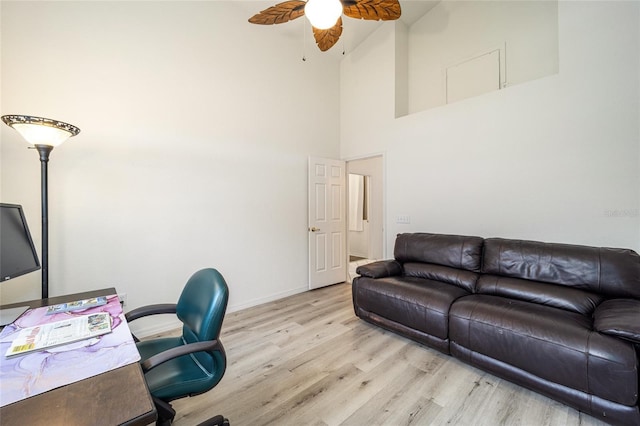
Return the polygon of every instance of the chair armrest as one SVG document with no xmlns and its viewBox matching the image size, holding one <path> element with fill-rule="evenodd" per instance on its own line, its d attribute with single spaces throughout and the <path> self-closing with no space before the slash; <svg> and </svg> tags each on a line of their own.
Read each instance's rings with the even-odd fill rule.
<svg viewBox="0 0 640 426">
<path fill-rule="evenodd" d="M 594 329 L 602 333 L 622 338 L 640 345 L 640 300 L 630 299 L 612 299 L 605 301 L 597 307 L 594 313 Z"/>
<path fill-rule="evenodd" d="M 217 340 L 211 340 L 213 341 L 196 342 L 172 348 L 152 356 L 140 364 L 145 373 L 163 363 L 175 358 L 193 353 L 205 351 L 218 350 L 224 353 L 224 349 L 221 343 Z"/>
<path fill-rule="evenodd" d="M 176 313 L 176 304 L 156 304 L 152 305 L 149 305 L 137 308 L 125 314 L 125 319 L 129 322 L 139 318 L 151 315 L 158 314 L 167 314 Z"/>
<path fill-rule="evenodd" d="M 364 265 L 359 266 L 356 270 L 356 273 L 362 276 L 373 278 L 381 278 L 400 275 L 402 274 L 402 267 L 400 263 L 395 260 L 381 260 L 383 261 L 378 261 Z"/>
<path fill-rule="evenodd" d="M 175 314 L 176 310 L 177 304 L 155 304 L 153 305 L 149 305 L 137 308 L 125 314 L 125 318 L 128 323 L 140 318 L 156 314 Z M 131 333 L 135 343 L 140 342 L 140 339 L 136 335 Z"/>
</svg>

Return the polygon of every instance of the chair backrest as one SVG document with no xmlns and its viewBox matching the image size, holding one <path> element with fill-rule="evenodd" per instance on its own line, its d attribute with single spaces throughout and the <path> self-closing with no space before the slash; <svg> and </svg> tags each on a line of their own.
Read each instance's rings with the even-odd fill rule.
<svg viewBox="0 0 640 426">
<path fill-rule="evenodd" d="M 214 340 L 218 339 L 227 307 L 229 291 L 225 280 L 217 270 L 212 268 L 207 268 L 194 273 L 189 279 L 185 286 L 177 303 L 176 312 L 177 316 L 183 324 L 183 338 L 186 343 Z M 213 352 L 200 352 L 195 355 L 204 368 L 210 371 L 220 368 L 220 354 Z"/>
</svg>

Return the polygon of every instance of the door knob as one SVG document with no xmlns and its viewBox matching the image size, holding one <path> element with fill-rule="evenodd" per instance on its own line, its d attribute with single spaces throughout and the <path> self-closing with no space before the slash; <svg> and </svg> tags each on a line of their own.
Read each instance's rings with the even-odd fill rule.
<svg viewBox="0 0 640 426">
<path fill-rule="evenodd" d="M 315 232 L 320 231 L 320 228 L 312 227 L 308 229 L 312 232 Z"/>
</svg>

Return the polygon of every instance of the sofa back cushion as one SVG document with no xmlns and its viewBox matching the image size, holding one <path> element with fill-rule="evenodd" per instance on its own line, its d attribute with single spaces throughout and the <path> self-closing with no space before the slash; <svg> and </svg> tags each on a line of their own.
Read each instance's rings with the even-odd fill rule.
<svg viewBox="0 0 640 426">
<path fill-rule="evenodd" d="M 517 278 L 567 286 L 612 297 L 629 297 L 640 299 L 640 256 L 632 250 L 624 249 L 604 248 L 541 242 L 492 238 L 484 240 L 484 249 L 482 273 Z"/>
<path fill-rule="evenodd" d="M 480 271 L 481 263 L 483 239 L 479 237 L 421 233 L 406 233 L 397 235 L 395 244 L 394 255 L 395 259 L 401 263 L 413 262 L 434 264 L 476 272 Z"/>
<path fill-rule="evenodd" d="M 530 302 L 562 309 L 569 311 L 591 316 L 599 304 L 605 300 L 604 296 L 576 288 L 528 280 L 490 275 L 482 275 L 479 279 L 475 288 L 477 293 L 493 295 Z"/>
<path fill-rule="evenodd" d="M 408 262 L 403 265 L 404 276 L 421 278 L 438 281 L 453 285 L 462 288 L 471 293 L 474 292 L 475 286 L 479 273 L 439 265 L 420 263 Z"/>
</svg>

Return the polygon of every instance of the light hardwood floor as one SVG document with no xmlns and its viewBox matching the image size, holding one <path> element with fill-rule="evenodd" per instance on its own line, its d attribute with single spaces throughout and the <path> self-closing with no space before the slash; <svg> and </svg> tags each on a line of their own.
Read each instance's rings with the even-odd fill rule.
<svg viewBox="0 0 640 426">
<path fill-rule="evenodd" d="M 491 375 L 424 346 L 364 322 L 353 314 L 350 284 L 339 284 L 226 315 L 221 338 L 227 351 L 228 367 L 225 376 L 214 389 L 205 394 L 172 402 L 178 414 L 174 426 L 193 426 L 216 414 L 222 414 L 229 418 L 232 426 L 249 425 L 446 425 L 603 425 L 598 420 L 552 400 Z"/>
</svg>

